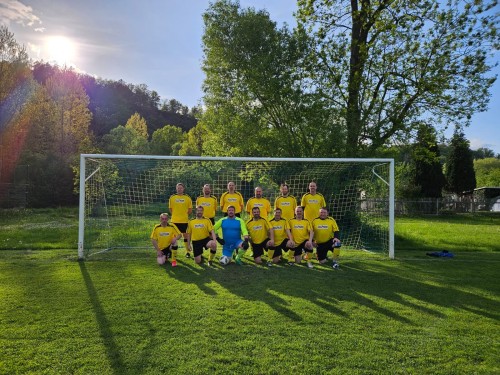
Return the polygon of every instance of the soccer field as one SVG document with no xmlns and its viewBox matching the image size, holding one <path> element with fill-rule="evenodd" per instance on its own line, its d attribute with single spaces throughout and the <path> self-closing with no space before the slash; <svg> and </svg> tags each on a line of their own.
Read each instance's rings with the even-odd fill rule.
<svg viewBox="0 0 500 375">
<path fill-rule="evenodd" d="M 317 265 L 312 271 L 306 267 L 281 265 L 271 268 L 253 265 L 248 255 L 245 266 L 199 266 L 182 257 L 177 268 L 157 266 L 154 252 L 142 251 L 127 256 L 119 252 L 105 260 L 76 261 L 76 249 L 29 250 L 29 247 L 0 251 L 0 374 L 67 374 L 201 374 L 214 373 L 261 374 L 491 374 L 500 372 L 500 287 L 498 281 L 500 250 L 493 237 L 489 250 L 452 246 L 454 239 L 447 235 L 444 241 L 455 254 L 454 259 L 437 259 L 424 256 L 432 247 L 427 241 L 418 249 L 417 229 L 429 223 L 428 219 L 404 219 L 397 227 L 396 260 L 355 252 L 343 251 L 341 271 Z M 427 233 L 431 237 L 448 231 L 450 226 L 465 227 L 464 221 L 448 218 L 434 221 Z M 0 245 L 16 231 L 11 215 L 2 218 Z M 477 223 L 490 238 L 499 233 L 498 217 Z M 68 227 L 53 229 L 62 233 L 74 233 L 68 217 Z M 465 230 L 478 231 L 475 227 L 456 232 L 454 237 L 462 236 Z"/>
</svg>

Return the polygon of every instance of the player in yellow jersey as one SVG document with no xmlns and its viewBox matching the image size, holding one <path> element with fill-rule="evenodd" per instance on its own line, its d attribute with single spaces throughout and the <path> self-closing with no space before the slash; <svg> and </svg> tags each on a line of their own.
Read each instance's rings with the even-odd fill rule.
<svg viewBox="0 0 500 375">
<path fill-rule="evenodd" d="M 210 250 L 208 261 L 208 265 L 211 266 L 216 253 L 217 244 L 216 241 L 216 236 L 214 231 L 212 222 L 208 218 L 204 217 L 204 207 L 200 205 L 196 207 L 196 217 L 188 222 L 187 235 L 187 248 L 189 251 L 193 250 L 194 259 L 197 264 L 201 263 L 203 251 L 205 248 Z"/>
<path fill-rule="evenodd" d="M 292 248 L 296 246 L 292 241 L 292 237 L 290 231 L 288 221 L 282 218 L 282 211 L 279 207 L 274 210 L 275 214 L 273 218 L 269 222 L 270 228 L 274 235 L 274 246 L 268 245 L 268 261 L 267 265 L 270 266 L 279 262 L 282 255 L 287 251 L 290 246 Z"/>
<path fill-rule="evenodd" d="M 196 200 L 196 206 L 203 206 L 204 210 L 203 216 L 210 219 L 213 225 L 215 222 L 215 217 L 218 204 L 218 200 L 215 196 L 211 195 L 211 188 L 209 184 L 205 184 L 202 189 L 203 194 L 199 196 Z"/>
<path fill-rule="evenodd" d="M 184 193 L 185 187 L 183 183 L 177 183 L 176 188 L 176 193 L 169 197 L 169 209 L 172 215 L 171 220 L 177 227 L 183 235 L 185 248 L 187 241 L 187 236 L 186 232 L 187 228 L 187 224 L 189 220 L 189 216 L 192 212 L 192 201 L 190 197 Z M 190 258 L 190 253 L 188 250 L 186 253 L 186 258 Z"/>
<path fill-rule="evenodd" d="M 262 264 L 262 257 L 265 249 L 267 250 L 269 246 L 274 246 L 274 232 L 270 230 L 269 222 L 264 218 L 260 216 L 260 208 L 255 206 L 252 210 L 252 218 L 246 222 L 246 226 L 248 231 L 253 253 L 254 262 L 258 264 Z"/>
<path fill-rule="evenodd" d="M 280 189 L 280 195 L 275 199 L 274 206 L 275 211 L 278 207 L 281 211 L 281 217 L 285 219 L 285 220 L 289 220 L 293 218 L 295 214 L 295 209 L 297 206 L 297 202 L 294 196 L 289 195 L 289 186 L 286 184 L 281 184 Z"/>
<path fill-rule="evenodd" d="M 317 192 L 317 186 L 316 182 L 312 181 L 309 184 L 309 193 L 304 194 L 301 200 L 301 204 L 304 208 L 304 217 L 308 220 L 312 222 L 318 215 L 320 208 L 326 207 L 326 203 L 323 195 Z"/>
<path fill-rule="evenodd" d="M 313 237 L 313 231 L 310 222 L 306 219 L 303 216 L 304 211 L 302 206 L 298 206 L 295 210 L 295 217 L 289 221 L 290 231 L 292 236 L 292 240 L 295 246 L 291 246 L 289 254 L 289 260 L 288 265 L 300 264 L 302 257 L 302 253 L 305 252 L 307 256 L 307 264 L 308 268 L 313 268 L 311 261 L 312 257 L 313 247 L 312 241 Z"/>
<path fill-rule="evenodd" d="M 221 211 L 224 213 L 224 216 L 227 216 L 227 210 L 229 206 L 234 206 L 235 212 L 235 217 L 240 217 L 242 211 L 244 207 L 244 202 L 243 198 L 241 194 L 235 190 L 235 184 L 233 181 L 229 181 L 227 186 L 228 190 L 221 195 L 220 202 Z"/>
<path fill-rule="evenodd" d="M 169 217 L 167 213 L 162 213 L 160 216 L 160 224 L 155 225 L 150 237 L 154 248 L 157 252 L 157 259 L 159 264 L 164 264 L 167 258 L 171 256 L 172 258 L 171 263 L 172 267 L 177 267 L 176 257 L 177 259 L 177 240 L 182 237 L 182 235 L 176 226 L 168 221 Z"/>
<path fill-rule="evenodd" d="M 271 211 L 271 205 L 268 199 L 262 197 L 263 191 L 261 187 L 255 187 L 255 195 L 247 201 L 246 208 L 246 212 L 253 217 L 252 210 L 255 207 L 259 207 L 260 211 L 260 216 L 267 220 L 268 216 Z"/>
<path fill-rule="evenodd" d="M 324 207 L 319 210 L 319 217 L 313 220 L 312 225 L 314 234 L 313 238 L 316 249 L 317 259 L 320 264 L 326 263 L 328 261 L 327 256 L 328 251 L 332 249 L 333 255 L 333 263 L 332 265 L 334 269 L 339 269 L 338 259 L 340 252 L 339 229 L 337 223 L 332 217 L 328 216 L 328 210 Z"/>
</svg>

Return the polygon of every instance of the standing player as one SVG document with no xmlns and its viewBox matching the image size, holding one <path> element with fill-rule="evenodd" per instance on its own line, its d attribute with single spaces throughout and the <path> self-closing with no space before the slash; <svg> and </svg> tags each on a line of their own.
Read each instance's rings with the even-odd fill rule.
<svg viewBox="0 0 500 375">
<path fill-rule="evenodd" d="M 261 187 L 255 187 L 255 195 L 247 201 L 246 212 L 251 216 L 253 216 L 252 209 L 257 206 L 260 210 L 260 216 L 267 220 L 268 216 L 271 211 L 271 205 L 268 199 L 262 197 L 263 192 Z"/>
<path fill-rule="evenodd" d="M 258 264 L 262 264 L 262 256 L 264 253 L 264 249 L 268 250 L 268 246 L 274 246 L 274 232 L 270 230 L 270 226 L 266 219 L 260 216 L 260 211 L 259 207 L 252 207 L 252 219 L 248 220 L 246 224 L 249 235 L 253 253 L 254 262 Z"/>
<path fill-rule="evenodd" d="M 301 200 L 301 204 L 304 208 L 304 217 L 308 220 L 312 222 L 318 215 L 320 208 L 326 207 L 326 203 L 323 195 L 317 192 L 317 186 L 316 182 L 312 181 L 309 184 L 309 193 L 304 194 Z"/>
<path fill-rule="evenodd" d="M 268 261 L 267 265 L 270 266 L 279 262 L 282 254 L 288 250 L 288 248 L 294 248 L 295 244 L 292 240 L 292 238 L 288 221 L 282 218 L 282 211 L 279 207 L 274 210 L 275 214 L 269 223 L 271 230 L 274 236 L 274 246 L 268 244 Z"/>
<path fill-rule="evenodd" d="M 177 267 L 176 257 L 177 259 L 177 240 L 183 236 L 174 224 L 169 223 L 168 219 L 169 217 L 167 213 L 162 213 L 160 216 L 160 224 L 155 225 L 150 237 L 154 248 L 157 252 L 158 264 L 164 264 L 167 258 L 171 255 L 172 259 L 171 263 L 172 267 Z"/>
<path fill-rule="evenodd" d="M 169 197 L 169 209 L 171 213 L 172 217 L 172 221 L 183 235 L 184 239 L 184 244 L 186 248 L 187 242 L 187 236 L 186 232 L 187 228 L 187 224 L 189 220 L 189 216 L 192 212 L 192 201 L 190 197 L 184 193 L 185 187 L 183 183 L 177 183 L 176 188 L 176 193 Z M 186 258 L 190 258 L 190 253 L 188 250 L 186 253 Z"/>
<path fill-rule="evenodd" d="M 333 263 L 332 265 L 334 269 L 338 269 L 339 265 L 337 261 L 340 254 L 340 250 L 339 229 L 336 222 L 332 217 L 328 216 L 328 210 L 325 208 L 321 208 L 319 212 L 319 217 L 313 220 L 312 225 L 314 236 L 314 243 L 316 247 L 316 251 L 318 262 L 322 264 L 327 262 L 327 254 L 330 249 L 333 253 Z"/>
<path fill-rule="evenodd" d="M 214 219 L 215 217 L 218 203 L 217 198 L 213 195 L 211 195 L 211 188 L 209 184 L 205 184 L 202 189 L 203 194 L 199 196 L 196 200 L 196 206 L 203 206 L 204 210 L 204 217 L 209 218 L 213 225 L 215 223 Z"/>
<path fill-rule="evenodd" d="M 297 206 L 295 213 L 295 217 L 289 221 L 290 231 L 292 236 L 292 240 L 295 244 L 296 247 L 290 248 L 289 259 L 289 265 L 293 265 L 295 263 L 299 264 L 301 261 L 303 251 L 306 253 L 307 264 L 308 268 L 314 268 L 311 262 L 313 250 L 312 240 L 313 238 L 313 231 L 310 222 L 306 219 L 303 216 L 304 211 L 302 206 Z"/>
<path fill-rule="evenodd" d="M 231 181 L 227 184 L 228 191 L 221 194 L 220 203 L 221 210 L 224 214 L 224 216 L 228 216 L 228 207 L 233 206 L 235 210 L 235 215 L 239 218 L 244 206 L 244 202 L 243 198 L 241 194 L 235 190 L 235 183 Z"/>
<path fill-rule="evenodd" d="M 196 207 L 196 217 L 188 222 L 187 235 L 187 248 L 189 251 L 193 250 L 194 259 L 197 264 L 201 263 L 203 251 L 205 248 L 210 250 L 208 261 L 208 265 L 211 266 L 216 253 L 217 244 L 212 222 L 207 218 L 203 216 L 204 212 L 204 207 L 200 205 Z"/>
<path fill-rule="evenodd" d="M 232 260 L 233 251 L 237 249 L 237 255 L 235 259 L 237 264 L 242 265 L 242 257 L 249 246 L 248 243 L 248 231 L 243 220 L 235 215 L 235 207 L 231 205 L 227 207 L 227 216 L 220 219 L 215 223 L 214 230 L 216 233 L 221 229 L 223 238 L 218 241 L 223 245 L 222 254 Z M 240 239 L 243 235 L 244 240 Z"/>
<path fill-rule="evenodd" d="M 295 209 L 297 206 L 297 202 L 294 196 L 289 195 L 289 186 L 283 182 L 280 187 L 280 195 L 275 199 L 274 206 L 275 211 L 278 207 L 281 211 L 281 215 L 285 220 L 289 220 L 293 218 L 295 213 Z"/>
</svg>

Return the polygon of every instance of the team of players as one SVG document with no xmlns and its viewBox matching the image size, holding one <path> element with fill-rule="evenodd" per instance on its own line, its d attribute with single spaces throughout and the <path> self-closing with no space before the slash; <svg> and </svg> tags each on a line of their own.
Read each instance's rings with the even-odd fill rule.
<svg viewBox="0 0 500 375">
<path fill-rule="evenodd" d="M 309 192 L 302 197 L 299 207 L 295 198 L 289 194 L 289 187 L 283 183 L 280 188 L 280 196 L 276 198 L 274 206 L 274 216 L 268 220 L 271 209 L 270 201 L 262 197 L 262 187 L 255 188 L 255 196 L 249 199 L 245 207 L 242 195 L 236 191 L 234 182 L 229 182 L 227 192 L 223 193 L 219 201 L 211 193 L 210 185 L 206 184 L 202 189 L 203 194 L 196 200 L 195 218 L 189 220 L 193 205 L 190 197 L 184 193 L 185 187 L 181 182 L 176 185 L 176 193 L 169 198 L 169 207 L 172 217 L 170 222 L 166 213 L 160 214 L 160 224 L 155 225 L 151 235 L 151 240 L 157 253 L 158 263 L 163 264 L 171 257 L 171 266 L 177 266 L 178 240 L 183 237 L 187 258 L 193 256 L 196 263 L 201 263 L 204 249 L 209 250 L 208 264 L 212 266 L 217 248 L 217 242 L 222 243 L 222 255 L 242 265 L 242 258 L 251 243 L 254 261 L 258 264 L 263 264 L 262 256 L 267 252 L 267 265 L 271 266 L 285 259 L 288 265 L 299 264 L 304 259 L 308 267 L 312 268 L 313 250 L 316 246 L 316 258 L 320 264 L 328 262 L 327 253 L 333 251 L 332 268 L 339 268 L 338 261 L 340 250 L 339 229 L 335 220 L 329 216 L 324 197 L 319 193 L 315 182 L 309 182 Z M 240 217 L 244 208 L 251 217 L 246 223 Z M 215 223 L 215 216 L 219 205 L 224 216 Z"/>
</svg>

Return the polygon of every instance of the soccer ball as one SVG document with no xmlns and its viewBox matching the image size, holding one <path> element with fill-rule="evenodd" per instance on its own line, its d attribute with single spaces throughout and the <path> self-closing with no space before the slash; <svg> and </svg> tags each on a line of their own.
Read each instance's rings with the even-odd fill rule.
<svg viewBox="0 0 500 375">
<path fill-rule="evenodd" d="M 227 256 L 224 256 L 224 255 L 220 257 L 219 261 L 221 265 L 225 266 L 227 265 L 231 262 L 231 258 Z"/>
<path fill-rule="evenodd" d="M 157 261 L 159 265 L 161 265 L 165 264 L 166 260 L 166 256 L 164 255 L 159 255 L 161 256 L 157 256 Z"/>
</svg>

